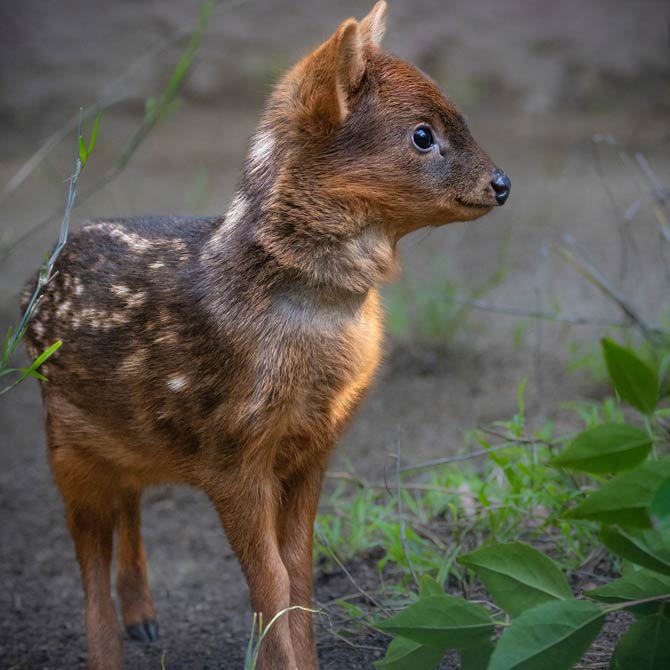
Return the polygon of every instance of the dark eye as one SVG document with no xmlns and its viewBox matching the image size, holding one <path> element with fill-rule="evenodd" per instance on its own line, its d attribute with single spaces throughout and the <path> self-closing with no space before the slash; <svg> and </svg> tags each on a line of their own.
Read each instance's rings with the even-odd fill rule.
<svg viewBox="0 0 670 670">
<path fill-rule="evenodd" d="M 433 146 L 434 142 L 433 134 L 430 128 L 426 126 L 419 126 L 414 130 L 412 138 L 414 146 L 421 151 L 427 151 Z"/>
</svg>

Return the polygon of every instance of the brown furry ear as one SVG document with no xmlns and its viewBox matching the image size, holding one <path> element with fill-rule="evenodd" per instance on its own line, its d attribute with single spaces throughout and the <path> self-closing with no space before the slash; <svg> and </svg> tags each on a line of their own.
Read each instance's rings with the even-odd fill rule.
<svg viewBox="0 0 670 670">
<path fill-rule="evenodd" d="M 386 0 L 379 0 L 370 12 L 360 23 L 360 30 L 364 40 L 375 47 L 379 48 L 385 32 L 386 26 L 386 15 L 388 6 Z"/>
<path fill-rule="evenodd" d="M 318 120 L 327 122 L 333 126 L 339 126 L 349 112 L 348 103 L 350 94 L 356 90 L 360 84 L 365 70 L 365 61 L 363 51 L 363 43 L 357 22 L 352 17 L 342 23 L 334 35 L 304 61 L 303 80 L 300 86 L 301 101 L 309 113 L 316 116 Z"/>
</svg>

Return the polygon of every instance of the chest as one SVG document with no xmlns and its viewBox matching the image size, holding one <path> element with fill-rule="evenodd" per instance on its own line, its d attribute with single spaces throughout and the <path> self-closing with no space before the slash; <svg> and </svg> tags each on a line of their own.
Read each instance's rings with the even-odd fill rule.
<svg viewBox="0 0 670 670">
<path fill-rule="evenodd" d="M 249 387 L 239 408 L 246 426 L 262 432 L 264 438 L 279 442 L 307 436 L 320 436 L 332 440 L 346 424 L 372 380 L 380 360 L 382 332 L 378 294 L 374 292 L 353 308 L 338 309 L 338 305 L 326 305 L 319 309 L 303 301 L 281 299 L 273 305 L 273 327 L 264 330 L 250 361 Z"/>
</svg>

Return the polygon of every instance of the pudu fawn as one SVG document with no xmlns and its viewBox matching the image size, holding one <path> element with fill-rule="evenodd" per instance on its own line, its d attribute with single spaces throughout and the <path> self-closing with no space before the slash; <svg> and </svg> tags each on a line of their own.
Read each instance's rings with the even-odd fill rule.
<svg viewBox="0 0 670 670">
<path fill-rule="evenodd" d="M 461 115 L 431 80 L 409 64 L 380 51 L 387 3 L 381 0 L 363 20 L 346 19 L 331 38 L 295 66 L 276 86 L 254 135 L 237 192 L 225 216 L 212 218 L 147 217 L 99 220 L 85 224 L 63 251 L 27 337 L 31 355 L 60 338 L 64 344 L 44 368 L 50 382 L 42 384 L 50 464 L 63 500 L 84 583 L 89 667 L 95 670 L 119 670 L 123 666 L 122 640 L 111 595 L 110 570 L 114 531 L 118 532 L 117 588 L 124 624 L 131 637 L 153 641 L 158 632 L 140 533 L 140 495 L 146 486 L 177 482 L 199 487 L 210 497 L 246 577 L 254 610 L 263 613 L 265 622 L 290 606 L 312 607 L 312 527 L 328 457 L 373 378 L 380 359 L 381 323 L 378 286 L 395 272 L 397 241 L 418 228 L 478 218 L 507 200 L 511 183 L 473 140 Z M 318 664 L 311 615 L 297 608 L 279 617 L 263 643 L 259 665 L 265 670 L 315 670 Z"/>
</svg>

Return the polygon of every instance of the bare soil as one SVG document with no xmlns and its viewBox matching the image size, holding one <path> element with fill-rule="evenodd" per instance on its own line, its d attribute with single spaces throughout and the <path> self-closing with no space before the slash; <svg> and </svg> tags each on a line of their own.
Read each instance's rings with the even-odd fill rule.
<svg viewBox="0 0 670 670">
<path fill-rule="evenodd" d="M 507 275 L 486 299 L 497 304 L 618 320 L 621 313 L 547 249 L 568 234 L 601 270 L 623 288 L 650 321 L 667 311 L 670 255 L 631 166 L 621 162 L 612 147 L 592 144 L 593 133 L 612 134 L 626 149 L 644 151 L 663 185 L 670 184 L 670 97 L 666 0 L 568 0 L 558 3 L 451 0 L 394 1 L 390 9 L 387 47 L 431 73 L 467 113 L 474 135 L 512 178 L 512 194 L 506 207 L 477 223 L 412 236 L 403 246 L 404 282 L 432 287 L 447 276 L 466 292 L 487 277 L 503 256 Z M 0 184 L 5 184 L 54 131 L 95 100 L 114 100 L 104 117 L 98 147 L 82 183 L 82 191 L 108 168 L 142 118 L 146 96 L 160 94 L 185 43 L 170 36 L 189 31 L 201 3 L 195 0 L 120 0 L 102 7 L 84 0 L 0 4 Z M 221 213 L 230 199 L 245 147 L 271 80 L 350 15 L 362 16 L 372 2 L 250 1 L 218 4 L 180 103 L 147 140 L 121 177 L 77 207 L 74 226 L 88 216 L 146 213 Z M 515 409 L 517 384 L 527 376 L 528 414 L 539 422 L 549 415 L 564 423 L 571 417 L 559 408 L 561 400 L 601 396 L 606 388 L 566 369 L 566 342 L 593 342 L 603 328 L 530 322 L 514 344 L 519 318 L 476 312 L 473 329 L 457 328 L 439 343 L 395 342 L 374 389 L 333 459 L 334 470 L 348 460 L 362 473 L 377 479 L 400 430 L 403 459 L 408 462 L 447 455 L 461 448 L 463 433 L 477 424 L 511 416 Z M 0 401 L 0 668 L 39 670 L 84 667 L 82 596 L 73 548 L 64 525 L 62 507 L 47 470 L 38 385 L 28 381 Z M 172 487 L 148 492 L 144 501 L 144 532 L 162 639 L 151 646 L 126 644 L 128 669 L 159 669 L 164 654 L 167 669 L 240 669 L 251 621 L 244 581 L 206 498 L 195 491 Z M 17 292 L 57 236 L 58 212 L 62 210 L 75 139 L 70 132 L 19 188 L 0 200 L 0 327 L 17 321 Z M 318 626 L 322 669 L 370 668 L 385 640 L 372 634 L 355 639 L 352 647 Z M 317 571 L 316 599 L 324 604 L 353 590 L 345 576 Z M 378 583 L 373 555 L 351 565 L 355 578 L 370 589 Z M 615 617 L 599 639 L 601 663 L 624 623 Z M 1 251 L 45 218 L 49 222 L 7 256 Z M 628 224 L 621 214 L 639 198 L 644 199 Z"/>
</svg>

